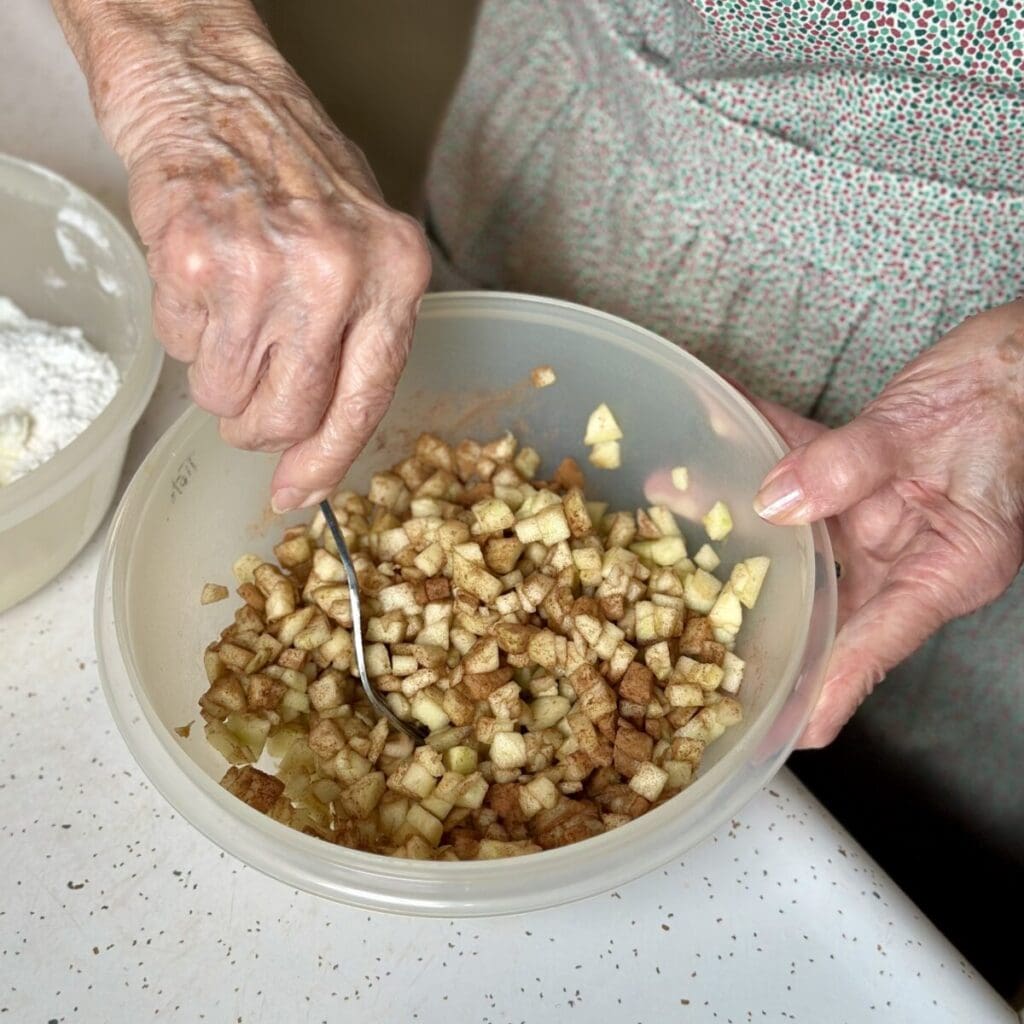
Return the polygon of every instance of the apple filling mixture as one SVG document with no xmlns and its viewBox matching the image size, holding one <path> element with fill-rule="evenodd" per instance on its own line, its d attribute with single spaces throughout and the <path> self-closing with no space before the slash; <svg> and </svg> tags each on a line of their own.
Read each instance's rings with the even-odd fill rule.
<svg viewBox="0 0 1024 1024">
<path fill-rule="evenodd" d="M 397 717 L 425 726 L 430 735 L 420 747 L 376 715 L 359 687 L 353 651 L 351 610 L 344 570 L 321 512 L 308 525 L 290 528 L 274 550 L 277 565 L 248 554 L 234 564 L 242 606 L 204 656 L 209 686 L 199 702 L 208 740 L 231 764 L 221 784 L 247 804 L 302 832 L 360 850 L 416 859 L 473 860 L 525 854 L 577 842 L 627 823 L 691 784 L 707 746 L 743 717 L 738 699 L 745 664 L 733 651 L 744 608 L 753 608 L 768 568 L 768 558 L 742 560 L 724 583 L 714 575 L 720 556 L 706 543 L 691 561 L 675 518 L 664 506 L 617 512 L 584 497 L 584 476 L 575 461 L 566 458 L 548 480 L 537 480 L 540 456 L 508 434 L 484 445 L 468 439 L 455 446 L 425 433 L 407 460 L 373 478 L 366 496 L 342 490 L 331 500 L 357 570 L 362 600 L 367 671 Z M 605 405 L 593 416 L 587 443 L 606 447 L 595 463 L 618 463 L 618 428 Z M 704 520 L 707 537 L 720 541 L 733 525 L 727 508 L 718 502 Z M 224 598 L 221 588 L 204 590 L 204 602 Z"/>
</svg>

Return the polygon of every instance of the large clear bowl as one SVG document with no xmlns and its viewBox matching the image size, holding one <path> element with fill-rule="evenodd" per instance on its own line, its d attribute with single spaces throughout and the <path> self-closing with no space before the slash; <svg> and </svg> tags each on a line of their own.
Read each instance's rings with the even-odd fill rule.
<svg viewBox="0 0 1024 1024">
<path fill-rule="evenodd" d="M 121 374 L 121 386 L 108 406 L 84 432 L 46 463 L 0 490 L 0 613 L 54 578 L 74 557 L 98 527 L 114 497 L 131 432 L 154 392 L 163 354 L 150 329 L 150 284 L 144 258 L 128 232 L 108 210 L 73 184 L 43 168 L 0 153 L 0 292 L 30 316 L 60 325 L 80 326 L 90 343 L 110 356 Z"/>
<path fill-rule="evenodd" d="M 196 726 L 185 740 L 173 729 L 197 718 L 196 700 L 205 687 L 201 651 L 231 617 L 229 603 L 200 607 L 198 597 L 204 581 L 230 582 L 232 560 L 247 550 L 267 555 L 283 528 L 304 516 L 272 517 L 266 504 L 274 457 L 231 450 L 220 441 L 214 419 L 190 410 L 171 428 L 143 463 L 115 515 L 98 581 L 96 623 L 100 670 L 116 722 L 143 771 L 178 811 L 219 846 L 248 864 L 301 889 L 363 908 L 409 914 L 459 916 L 515 913 L 562 904 L 610 889 L 663 864 L 707 837 L 771 779 L 799 736 L 818 695 L 834 629 L 836 594 L 830 543 L 823 527 L 773 528 L 756 517 L 750 504 L 760 479 L 784 452 L 777 436 L 748 402 L 701 363 L 666 341 L 615 317 L 551 299 L 491 293 L 449 293 L 429 296 L 422 305 L 411 361 L 388 416 L 345 483 L 363 488 L 372 472 L 400 459 L 424 428 L 456 440 L 466 436 L 489 438 L 507 427 L 542 453 L 547 469 L 569 454 L 587 466 L 582 437 L 589 412 L 601 401 L 608 401 L 624 430 L 622 469 L 588 471 L 588 491 L 620 508 L 665 496 L 668 470 L 686 464 L 692 482 L 678 506 L 691 547 L 701 543 L 700 516 L 719 498 L 731 504 L 736 527 L 721 548 L 724 573 L 741 557 L 767 553 L 773 564 L 756 610 L 748 614 L 737 650 L 749 663 L 741 695 L 746 718 L 711 747 L 700 776 L 687 790 L 631 824 L 577 845 L 513 859 L 474 863 L 409 861 L 353 851 L 290 830 L 244 805 L 217 785 L 226 765 Z M 559 375 L 555 386 L 536 391 L 528 383 L 530 369 L 550 363 Z"/>
</svg>

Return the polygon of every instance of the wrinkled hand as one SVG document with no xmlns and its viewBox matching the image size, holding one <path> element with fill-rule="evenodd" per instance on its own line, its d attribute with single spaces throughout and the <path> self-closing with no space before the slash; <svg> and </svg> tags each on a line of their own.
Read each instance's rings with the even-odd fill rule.
<svg viewBox="0 0 1024 1024">
<path fill-rule="evenodd" d="M 416 311 L 429 277 L 429 256 L 419 225 L 386 205 L 362 156 L 339 132 L 258 27 L 219 24 L 209 28 L 210 8 L 189 4 L 181 17 L 194 16 L 197 25 L 185 41 L 187 60 L 172 46 L 140 74 L 148 96 L 142 104 L 119 100 L 132 111 L 109 131 L 129 170 L 132 215 L 145 246 L 154 283 L 154 327 L 171 356 L 189 363 L 190 390 L 196 403 L 220 417 L 222 437 L 238 447 L 284 452 L 272 482 L 273 502 L 278 511 L 322 500 L 343 475 L 385 412 L 407 357 Z"/>
<path fill-rule="evenodd" d="M 826 518 L 842 574 L 839 586 L 839 630 L 822 695 L 799 745 L 814 748 L 829 743 L 888 671 L 908 656 L 943 624 L 995 600 L 1012 583 L 1024 556 L 1024 300 L 972 317 L 907 366 L 855 420 L 833 431 L 766 401 L 753 400 L 794 448 L 765 479 L 754 506 L 765 519 L 777 524 L 800 524 Z"/>
</svg>

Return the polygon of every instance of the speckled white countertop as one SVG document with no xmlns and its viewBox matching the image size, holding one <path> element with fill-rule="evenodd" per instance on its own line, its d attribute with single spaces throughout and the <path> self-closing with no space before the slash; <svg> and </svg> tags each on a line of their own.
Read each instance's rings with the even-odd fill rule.
<svg viewBox="0 0 1024 1024">
<path fill-rule="evenodd" d="M 726 827 L 680 862 L 617 891 L 568 908 L 523 917 L 453 922 L 369 916 L 294 891 L 229 859 L 171 810 L 137 771 L 112 723 L 99 688 L 92 636 L 92 595 L 103 530 L 70 568 L 48 588 L 0 617 L 0 646 L 6 666 L 0 696 L 0 1022 L 266 1021 L 506 1022 L 803 1021 L 811 1022 L 1016 1021 L 1017 1017 L 786 770 Z M 0 13 L 4 58 L 0 65 L 0 149 L 38 161 L 74 179 L 124 215 L 124 178 L 93 126 L 82 83 L 44 0 L 10 0 Z M 133 440 L 131 468 L 184 404 L 181 371 L 171 367 Z"/>
</svg>

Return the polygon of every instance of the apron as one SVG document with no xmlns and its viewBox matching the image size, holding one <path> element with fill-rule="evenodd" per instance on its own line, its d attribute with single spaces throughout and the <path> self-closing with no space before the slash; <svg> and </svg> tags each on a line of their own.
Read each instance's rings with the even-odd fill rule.
<svg viewBox="0 0 1024 1024">
<path fill-rule="evenodd" d="M 436 286 L 495 288 L 560 296 L 628 318 L 678 343 L 749 389 L 834 426 L 853 417 L 903 365 L 967 316 L 1020 296 L 1024 280 L 1024 9 L 900 0 L 695 0 L 493 0 L 482 8 L 473 53 L 440 135 L 428 178 L 428 225 L 436 250 Z M 1017 771 L 1024 759 L 1024 585 L 1020 576 L 1009 594 L 988 609 L 951 625 L 891 676 L 862 707 L 849 730 L 863 742 L 896 758 L 942 795 L 943 806 L 1017 855 L 1024 849 L 1024 801 Z"/>
</svg>

